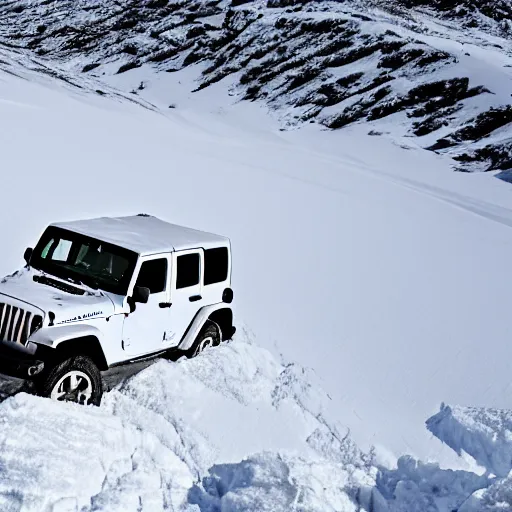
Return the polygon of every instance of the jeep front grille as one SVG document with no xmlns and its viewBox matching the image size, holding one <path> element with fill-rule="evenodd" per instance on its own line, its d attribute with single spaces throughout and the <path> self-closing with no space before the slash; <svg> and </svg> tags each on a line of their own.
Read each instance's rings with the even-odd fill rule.
<svg viewBox="0 0 512 512">
<path fill-rule="evenodd" d="M 28 339 L 33 332 L 42 325 L 43 320 L 42 316 L 20 308 L 4 303 L 0 303 L 0 340 L 5 341 L 13 341 L 25 345 Z"/>
</svg>

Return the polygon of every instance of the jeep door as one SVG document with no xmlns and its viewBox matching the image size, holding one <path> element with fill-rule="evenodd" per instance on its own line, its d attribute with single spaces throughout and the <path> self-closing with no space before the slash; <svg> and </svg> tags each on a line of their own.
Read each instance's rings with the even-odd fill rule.
<svg viewBox="0 0 512 512">
<path fill-rule="evenodd" d="M 169 346 L 174 347 L 178 345 L 190 324 L 198 312 L 203 306 L 205 302 L 202 296 L 202 288 L 204 261 L 204 254 L 202 249 L 194 249 L 192 250 L 186 250 L 173 253 L 173 270 L 171 278 L 171 295 L 170 320 L 168 326 L 168 332 Z"/>
<path fill-rule="evenodd" d="M 134 286 L 146 287 L 150 289 L 149 301 L 145 304 L 137 303 L 134 311 L 126 316 L 124 320 L 122 345 L 125 352 L 130 355 L 138 356 L 162 350 L 166 345 L 166 328 L 169 324 L 169 305 L 171 256 L 166 254 L 160 254 L 140 258 L 134 273 L 136 279 Z M 131 286 L 130 291 L 134 289 Z"/>
</svg>

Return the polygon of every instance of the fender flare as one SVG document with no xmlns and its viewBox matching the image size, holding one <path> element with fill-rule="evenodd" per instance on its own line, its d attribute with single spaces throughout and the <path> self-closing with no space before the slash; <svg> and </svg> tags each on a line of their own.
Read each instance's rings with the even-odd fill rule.
<svg viewBox="0 0 512 512">
<path fill-rule="evenodd" d="M 63 342 L 78 338 L 82 338 L 90 336 L 95 337 L 101 344 L 103 337 L 103 335 L 99 329 L 93 326 L 81 324 L 79 325 L 69 325 L 57 326 L 50 328 L 42 328 L 38 330 L 29 338 L 28 342 L 32 342 L 38 345 L 44 345 L 55 349 Z"/>
<path fill-rule="evenodd" d="M 213 313 L 222 309 L 226 309 L 226 303 L 219 303 L 213 305 L 205 306 L 199 310 L 186 331 L 182 339 L 178 345 L 177 348 L 184 351 L 189 350 L 192 346 L 199 333 L 212 314 Z M 223 334 L 218 324 L 214 322 L 217 326 L 222 340 Z"/>
<path fill-rule="evenodd" d="M 102 342 L 103 336 L 100 330 L 92 325 L 67 325 L 50 328 L 44 328 L 37 331 L 30 337 L 28 341 L 37 345 L 36 353 L 43 350 L 42 354 L 44 354 L 51 359 L 60 353 L 70 355 L 78 353 L 91 357 L 100 370 L 106 370 L 109 366 L 103 347 Z"/>
</svg>

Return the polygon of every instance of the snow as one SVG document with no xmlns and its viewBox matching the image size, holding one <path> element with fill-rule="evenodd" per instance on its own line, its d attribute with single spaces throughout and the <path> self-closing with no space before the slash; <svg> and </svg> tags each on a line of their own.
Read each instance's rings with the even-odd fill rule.
<svg viewBox="0 0 512 512">
<path fill-rule="evenodd" d="M 0 407 L 1 436 L 0 471 L 0 509 L 5 510 L 139 510 L 198 510 L 202 510 L 286 511 L 293 504 L 306 510 L 337 510 L 356 511 L 354 489 L 375 485 L 375 475 L 357 450 L 347 453 L 344 461 L 331 461 L 318 455 L 307 442 L 310 434 L 321 427 L 324 434 L 316 433 L 317 439 L 330 438 L 328 428 L 302 407 L 292 393 L 284 393 L 283 368 L 263 349 L 249 343 L 246 339 L 205 352 L 194 361 L 183 359 L 175 363 L 162 360 L 124 382 L 106 395 L 100 408 L 53 402 L 23 393 L 7 399 Z M 278 405 L 272 400 L 276 394 L 280 397 Z"/>
<path fill-rule="evenodd" d="M 427 426 L 430 431 L 459 454 L 467 453 L 475 459 L 486 471 L 487 484 L 478 486 L 479 490 L 472 495 L 458 510 L 462 512 L 487 512 L 508 511 L 512 510 L 512 484 L 511 480 L 512 460 L 512 412 L 508 410 L 502 410 L 490 408 L 464 407 L 458 406 L 452 407 L 443 404 L 439 412 L 427 421 Z"/>
<path fill-rule="evenodd" d="M 396 512 L 449 511 L 458 510 L 474 492 L 486 487 L 489 483 L 486 477 L 463 471 L 454 471 L 440 468 L 438 464 L 430 463 L 426 464 L 404 455 L 398 460 L 397 469 L 393 470 L 382 469 L 377 480 L 377 485 L 382 497 L 388 500 L 389 511 Z"/>
<path fill-rule="evenodd" d="M 213 466 L 201 483 L 201 488 L 196 485 L 190 492 L 190 501 L 199 505 L 201 510 L 207 512 L 225 511 L 232 512 L 270 512 L 278 510 L 305 510 L 313 512 L 333 512 L 341 510 L 348 512 L 357 512 L 364 503 L 358 502 L 357 494 L 351 495 L 351 488 L 360 485 L 356 478 L 335 465 L 323 462 L 310 462 L 303 459 L 278 456 L 266 453 L 249 458 L 238 464 L 226 464 Z"/>
<path fill-rule="evenodd" d="M 464 451 L 470 455 L 482 466 L 492 473 L 500 477 L 506 477 L 512 469 L 512 412 L 508 410 L 501 410 L 489 408 L 459 407 L 442 406 L 440 412 L 428 419 L 427 426 L 430 431 L 459 454 Z"/>
<path fill-rule="evenodd" d="M 7 400 L 2 406 L 1 419 L 4 435 L 2 441 L 0 493 L 0 506 L 2 510 L 72 510 L 89 505 L 92 497 L 109 492 L 109 479 L 118 479 L 128 487 L 129 477 L 122 476 L 133 471 L 132 480 L 137 478 L 137 467 L 144 477 L 144 487 L 150 500 L 155 492 L 151 485 L 156 479 L 157 489 L 161 482 L 161 476 L 157 469 L 172 468 L 175 493 L 179 490 L 180 479 L 186 482 L 192 478 L 185 464 L 174 454 L 155 441 L 151 435 L 138 432 L 133 428 L 122 428 L 121 420 L 96 409 L 50 403 L 41 404 L 41 399 L 29 395 L 21 394 Z M 152 463 L 152 467 L 147 468 L 148 458 Z M 90 457 L 92 448 L 96 454 Z M 132 497 L 124 496 L 128 502 Z M 102 500 L 101 495 L 94 499 Z"/>
<path fill-rule="evenodd" d="M 0 268 L 1 276 L 20 266 L 24 248 L 33 245 L 46 225 L 56 221 L 147 212 L 174 223 L 228 235 L 232 242 L 236 324 L 242 320 L 252 328 L 257 345 L 249 343 L 243 328 L 234 343 L 210 350 L 195 360 L 173 363 L 161 360 L 107 393 L 99 409 L 56 403 L 21 393 L 0 404 L 0 510 L 163 510 L 301 510 L 431 511 L 473 506 L 468 500 L 507 501 L 507 480 L 489 482 L 477 474 L 481 460 L 460 459 L 446 444 L 449 435 L 432 438 L 423 421 L 437 411 L 442 401 L 486 408 L 512 409 L 509 380 L 511 274 L 507 272 L 512 258 L 510 185 L 489 175 L 452 174 L 448 159 L 389 138 L 369 137 L 363 124 L 334 134 L 314 126 L 283 133 L 260 106 L 244 103 L 233 105 L 224 82 L 192 95 L 189 86 L 196 69 L 155 76 L 146 66 L 114 79 L 125 91 L 145 77 L 147 98 L 136 104 L 123 100 L 123 94 L 98 95 L 86 78 L 80 91 L 26 69 L 24 54 L 12 53 L 12 68 L 29 81 L 0 72 L 0 149 L 4 169 L 0 229 L 4 242 Z M 494 458 L 492 462 L 505 477 L 506 463 Z"/>
<path fill-rule="evenodd" d="M 490 141 L 485 131 L 474 127 L 476 116 L 488 113 L 490 108 L 510 104 L 510 48 L 506 26 L 495 19 L 473 15 L 474 5 L 466 10 L 426 9 L 416 5 L 405 9 L 401 2 L 382 2 L 378 0 L 351 0 L 347 2 L 301 2 L 293 8 L 281 2 L 251 1 L 235 7 L 227 2 L 215 4 L 204 0 L 191 4 L 138 3 L 105 1 L 100 5 L 62 0 L 57 7 L 42 0 L 17 0 L 17 11 L 10 4 L 1 9 L 0 40 L 61 61 L 65 68 L 88 76 L 86 80 L 90 86 L 94 76 L 103 81 L 120 81 L 127 96 L 153 109 L 152 81 L 147 70 L 173 71 L 190 62 L 202 61 L 201 73 L 197 73 L 188 90 L 205 87 L 231 76 L 229 95 L 257 99 L 270 107 L 283 126 L 290 128 L 308 122 L 337 126 L 361 121 L 401 139 L 404 145 L 412 138 L 420 147 L 430 147 L 447 136 L 451 144 L 445 147 L 447 155 L 466 157 L 453 164 L 466 171 L 502 170 L 509 165 L 510 141 L 496 130 Z M 51 74 L 78 86 L 72 73 L 52 70 Z M 168 88 L 163 108 L 176 108 L 176 103 Z M 447 94 L 438 94 L 440 81 L 452 82 Z M 473 128 L 465 141 L 459 138 L 461 126 Z M 127 75 L 140 75 L 140 80 L 125 88 Z M 502 6 L 496 8 L 495 18 L 511 10 Z M 33 59 L 31 64 L 47 73 L 51 71 Z M 94 44 L 88 37 L 76 36 L 93 31 Z M 485 153 L 480 152 L 482 142 L 491 144 Z M 218 26 L 213 28 L 207 21 L 212 15 Z M 353 78 L 340 84 L 337 79 L 348 76 Z M 486 0 L 483 10 L 489 12 L 491 3 Z M 39 25 L 39 18 L 45 18 L 45 25 Z"/>
<path fill-rule="evenodd" d="M 459 512 L 510 512 L 512 509 L 512 483 L 509 478 L 501 480 L 498 480 L 487 488 L 476 492 L 460 507 Z"/>
</svg>

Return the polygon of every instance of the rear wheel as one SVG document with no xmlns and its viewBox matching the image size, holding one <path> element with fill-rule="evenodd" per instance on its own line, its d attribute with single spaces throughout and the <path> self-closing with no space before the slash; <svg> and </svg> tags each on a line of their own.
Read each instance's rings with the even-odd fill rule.
<svg viewBox="0 0 512 512">
<path fill-rule="evenodd" d="M 200 353 L 206 348 L 210 346 L 216 346 L 220 344 L 220 333 L 218 328 L 216 324 L 212 322 L 207 322 L 199 334 L 191 347 L 188 352 L 188 357 L 195 357 Z"/>
<path fill-rule="evenodd" d="M 77 355 L 63 361 L 51 368 L 49 372 L 42 376 L 37 386 L 39 395 L 44 396 L 59 401 L 69 401 L 84 405 L 100 405 L 103 390 L 100 371 L 92 360 L 88 356 Z"/>
</svg>

